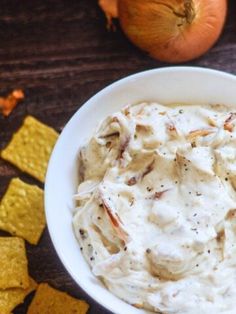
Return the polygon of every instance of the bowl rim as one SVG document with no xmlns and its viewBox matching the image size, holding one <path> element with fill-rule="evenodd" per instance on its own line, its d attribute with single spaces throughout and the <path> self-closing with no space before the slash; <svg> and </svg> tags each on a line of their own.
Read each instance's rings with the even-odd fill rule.
<svg viewBox="0 0 236 314">
<path fill-rule="evenodd" d="M 55 250 L 61 262 L 66 270 L 70 276 L 83 291 L 86 295 L 105 309 L 113 313 L 120 314 L 120 312 L 108 305 L 92 291 L 88 291 L 85 285 L 82 280 L 79 283 L 75 278 L 73 271 L 69 265 L 61 247 L 60 246 L 56 238 L 56 234 L 53 229 L 53 222 L 49 217 L 50 209 L 48 205 L 51 195 L 49 195 L 50 187 L 51 180 L 49 179 L 51 176 L 51 171 L 52 165 L 57 154 L 57 148 L 63 137 L 67 129 L 69 129 L 73 122 L 81 112 L 86 110 L 90 106 L 90 102 L 92 102 L 96 99 L 111 91 L 120 85 L 139 78 L 151 75 L 157 73 L 175 73 L 183 72 L 196 74 L 195 73 L 209 74 L 220 77 L 225 79 L 232 80 L 236 83 L 236 76 L 233 74 L 218 70 L 204 67 L 192 66 L 171 66 L 169 67 L 156 68 L 134 73 L 136 74 L 129 75 L 114 82 L 108 85 L 98 92 L 91 97 L 80 106 L 75 112 L 65 125 L 59 137 L 51 155 L 49 162 L 45 180 L 45 192 L 44 196 L 45 212 L 48 229 L 51 240 Z"/>
</svg>

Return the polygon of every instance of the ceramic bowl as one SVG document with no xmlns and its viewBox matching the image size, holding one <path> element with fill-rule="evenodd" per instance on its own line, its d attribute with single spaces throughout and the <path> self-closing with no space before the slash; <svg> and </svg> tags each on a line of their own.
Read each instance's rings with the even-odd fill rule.
<svg viewBox="0 0 236 314">
<path fill-rule="evenodd" d="M 188 67 L 168 67 L 170 68 L 155 69 L 135 74 L 118 81 L 105 88 L 90 99 L 76 112 L 67 124 L 62 132 L 51 156 L 47 173 L 45 189 L 45 203 L 47 223 L 52 241 L 60 259 L 71 276 L 84 291 L 91 297 L 107 309 L 116 314 L 135 314 L 148 313 L 147 311 L 137 309 L 121 300 L 108 291 L 98 279 L 94 276 L 80 251 L 79 245 L 75 237 L 72 226 L 72 209 L 73 205 L 72 198 L 77 189 L 78 171 L 77 161 L 79 148 L 90 138 L 99 122 L 108 115 L 119 110 L 128 104 L 146 101 L 155 101 L 165 104 L 176 102 L 190 104 L 225 104 L 236 105 L 236 76 L 209 69 Z"/>
</svg>

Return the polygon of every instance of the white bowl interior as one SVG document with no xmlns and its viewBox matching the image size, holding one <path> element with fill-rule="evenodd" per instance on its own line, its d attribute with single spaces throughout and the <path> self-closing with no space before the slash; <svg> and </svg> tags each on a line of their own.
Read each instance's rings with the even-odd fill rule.
<svg viewBox="0 0 236 314">
<path fill-rule="evenodd" d="M 77 157 L 80 146 L 85 143 L 92 134 L 98 123 L 109 114 L 119 110 L 125 105 L 145 101 L 156 101 L 165 104 L 179 102 L 193 104 L 217 103 L 236 106 L 236 77 L 217 71 L 199 68 L 183 67 L 173 67 L 147 71 L 128 77 L 109 86 L 94 96 L 79 109 L 65 127 L 54 149 L 48 168 L 45 190 L 45 204 L 48 227 L 55 248 L 62 262 L 72 277 L 89 295 L 106 308 L 117 314 L 134 314 L 149 313 L 146 311 L 137 309 L 125 303 L 110 293 L 92 274 L 80 251 L 72 229 L 72 197 L 77 187 Z"/>
</svg>

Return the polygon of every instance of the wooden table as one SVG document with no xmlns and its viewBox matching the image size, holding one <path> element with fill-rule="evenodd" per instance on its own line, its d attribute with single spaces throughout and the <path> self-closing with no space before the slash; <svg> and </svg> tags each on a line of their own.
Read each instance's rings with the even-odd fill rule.
<svg viewBox="0 0 236 314">
<path fill-rule="evenodd" d="M 0 95 L 6 94 L 16 87 L 24 88 L 26 95 L 25 101 L 16 108 L 9 118 L 0 117 L 0 149 L 4 147 L 11 137 L 13 133 L 21 124 L 26 115 L 31 114 L 42 121 L 60 131 L 71 116 L 87 99 L 107 85 L 127 75 L 144 70 L 168 65 L 152 59 L 136 48 L 127 40 L 118 27 L 116 32 L 108 32 L 105 27 L 106 21 L 95 0 L 44 0 L 24 0 L 1 0 L 0 11 Z M 47 230 L 46 229 L 38 246 L 27 245 L 30 273 L 38 282 L 45 281 L 55 287 L 65 291 L 76 297 L 86 299 L 91 305 L 90 314 L 109 313 L 94 302 L 80 289 L 67 273 L 58 258 L 53 247 Z M 215 47 L 203 57 L 186 65 L 202 66 L 222 70 L 236 74 L 236 1 L 230 1 L 227 23 L 222 37 Z M 0 161 L 0 197 L 4 192 L 11 178 L 17 176 L 30 183 L 39 183 L 5 162 Z M 24 305 L 18 307 L 13 313 L 20 314 L 25 313 L 28 305 L 32 297 L 28 297 Z"/>
</svg>

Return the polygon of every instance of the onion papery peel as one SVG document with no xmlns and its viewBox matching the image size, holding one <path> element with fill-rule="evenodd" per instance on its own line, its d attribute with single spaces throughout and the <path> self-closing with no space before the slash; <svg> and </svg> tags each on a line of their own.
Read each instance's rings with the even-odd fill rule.
<svg viewBox="0 0 236 314">
<path fill-rule="evenodd" d="M 118 0 L 99 0 L 99 5 L 103 11 L 106 16 L 107 20 L 107 28 L 110 29 L 114 29 L 114 25 L 113 25 L 112 21 L 114 18 L 118 18 Z"/>
<path fill-rule="evenodd" d="M 14 90 L 6 97 L 0 97 L 0 111 L 5 117 L 9 116 L 18 103 L 24 99 L 24 92 L 20 89 L 16 90 Z"/>
</svg>

